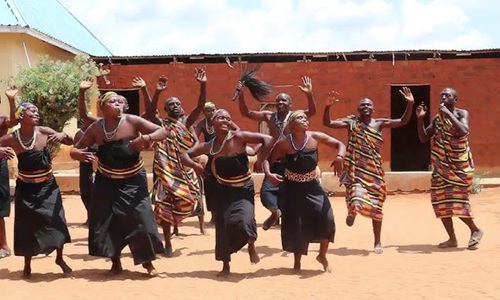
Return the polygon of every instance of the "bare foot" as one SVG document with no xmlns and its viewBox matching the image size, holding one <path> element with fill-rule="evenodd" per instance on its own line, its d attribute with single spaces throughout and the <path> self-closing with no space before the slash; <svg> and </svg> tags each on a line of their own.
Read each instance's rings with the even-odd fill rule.
<svg viewBox="0 0 500 300">
<path fill-rule="evenodd" d="M 220 272 L 216 274 L 216 277 L 228 277 L 230 274 L 230 269 L 225 267 L 220 271 Z"/>
<path fill-rule="evenodd" d="M 108 272 L 113 275 L 117 275 L 123 272 L 123 268 L 122 268 L 121 264 L 113 264 L 111 268 Z"/>
<path fill-rule="evenodd" d="M 294 273 L 298 274 L 299 272 L 300 274 L 301 268 L 301 263 L 299 262 L 295 262 L 294 265 L 293 269 Z"/>
<path fill-rule="evenodd" d="M 153 277 L 159 276 L 158 275 L 158 274 L 157 270 L 156 270 L 151 262 L 146 263 L 142 264 L 143 268 L 145 268 L 150 276 Z"/>
<path fill-rule="evenodd" d="M 250 261 L 252 264 L 256 264 L 260 262 L 260 259 L 255 249 L 255 246 L 250 246 L 249 245 L 248 250 Z"/>
<path fill-rule="evenodd" d="M 440 248 L 456 248 L 458 246 L 456 238 L 453 238 L 441 243 L 436 247 Z"/>
<path fill-rule="evenodd" d="M 468 243 L 468 249 L 474 249 L 477 247 L 481 240 L 484 234 L 482 230 L 478 230 L 474 232 L 473 232 Z"/>
<path fill-rule="evenodd" d="M 374 253 L 378 254 L 382 254 L 384 250 L 383 249 L 382 245 L 380 244 L 376 244 L 378 245 L 375 245 L 374 249 Z"/>
<path fill-rule="evenodd" d="M 23 270 L 22 278 L 27 279 L 31 278 L 31 268 L 29 267 L 25 267 Z"/>
<path fill-rule="evenodd" d="M 332 271 L 329 265 L 329 263 L 326 257 L 327 256 L 321 256 L 319 254 L 316 258 L 317 261 L 323 266 L 323 270 L 328 273 L 331 273 Z"/>
<path fill-rule="evenodd" d="M 68 275 L 69 274 L 72 272 L 72 269 L 67 265 L 63 259 L 56 259 L 56 264 L 60 267 L 64 274 Z"/>
<path fill-rule="evenodd" d="M 354 223 L 356 216 L 357 215 L 353 215 L 349 214 L 346 218 L 346 222 L 347 226 L 351 227 Z"/>
<path fill-rule="evenodd" d="M 167 246 L 165 246 L 164 254 L 167 258 L 171 258 L 173 255 L 173 250 L 171 245 Z"/>
</svg>

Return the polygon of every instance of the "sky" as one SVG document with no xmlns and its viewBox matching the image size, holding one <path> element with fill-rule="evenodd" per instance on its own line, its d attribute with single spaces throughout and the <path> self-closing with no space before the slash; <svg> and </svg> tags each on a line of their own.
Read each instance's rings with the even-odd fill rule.
<svg viewBox="0 0 500 300">
<path fill-rule="evenodd" d="M 116 56 L 191 54 L 212 54 L 282 52 L 335 52 L 364 50 L 375 51 L 433 49 L 446 50 L 467 50 L 500 48 L 500 0 L 281 0 L 58 0 L 75 16 Z"/>
</svg>

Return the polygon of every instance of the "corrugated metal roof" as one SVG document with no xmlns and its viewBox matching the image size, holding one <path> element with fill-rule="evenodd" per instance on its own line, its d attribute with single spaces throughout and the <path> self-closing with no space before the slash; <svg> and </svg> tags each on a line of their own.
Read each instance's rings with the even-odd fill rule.
<svg viewBox="0 0 500 300">
<path fill-rule="evenodd" d="M 493 48 L 489 49 L 465 50 L 426 49 L 410 50 L 384 50 L 380 51 L 374 50 L 373 51 L 367 50 L 345 51 L 319 52 L 266 52 L 244 53 L 209 53 L 187 54 L 167 54 L 147 55 L 113 56 L 110 58 L 115 59 L 152 59 L 156 58 L 183 57 L 199 58 L 208 57 L 231 57 L 244 56 L 248 57 L 255 56 L 337 56 L 341 57 L 343 55 L 367 55 L 372 54 L 376 55 L 398 54 L 427 53 L 434 54 L 456 54 L 461 55 L 470 54 L 493 53 L 500 53 L 500 48 Z M 103 57 L 96 56 L 93 58 L 100 59 L 108 58 L 107 56 Z"/>
<path fill-rule="evenodd" d="M 112 54 L 107 47 L 103 44 L 74 16 L 57 0 L 0 0 L 0 25 L 5 25 L 15 27 L 29 28 L 41 33 L 81 51 L 91 55 L 100 56 L 111 56 Z"/>
</svg>

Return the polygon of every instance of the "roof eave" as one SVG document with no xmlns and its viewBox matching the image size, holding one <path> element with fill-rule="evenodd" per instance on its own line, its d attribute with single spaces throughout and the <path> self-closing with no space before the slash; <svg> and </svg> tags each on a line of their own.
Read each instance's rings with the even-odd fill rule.
<svg viewBox="0 0 500 300">
<path fill-rule="evenodd" d="M 0 33 L 17 33 L 26 34 L 55 46 L 73 54 L 78 55 L 91 55 L 74 47 L 73 47 L 50 36 L 38 31 L 28 27 L 24 27 L 16 25 L 0 25 Z"/>
</svg>

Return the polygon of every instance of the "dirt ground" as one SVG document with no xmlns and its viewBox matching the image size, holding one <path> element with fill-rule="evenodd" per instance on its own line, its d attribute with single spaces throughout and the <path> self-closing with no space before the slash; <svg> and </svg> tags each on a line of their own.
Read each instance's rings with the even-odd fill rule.
<svg viewBox="0 0 500 300">
<path fill-rule="evenodd" d="M 500 188 L 491 188 L 471 197 L 473 211 L 478 225 L 486 232 L 478 250 L 465 250 L 470 232 L 457 218 L 455 225 L 460 247 L 449 251 L 437 249 L 435 245 L 445 240 L 446 234 L 439 220 L 434 217 L 428 194 L 401 194 L 388 196 L 384 209 L 383 241 L 386 251 L 381 255 L 372 253 L 373 241 L 371 222 L 367 219 L 358 217 L 354 226 L 349 229 L 345 224 L 346 211 L 343 198 L 331 197 L 337 223 L 336 242 L 331 245 L 328 258 L 333 269 L 333 273 L 323 273 L 320 264 L 316 262 L 318 244 L 311 244 L 309 256 L 303 257 L 301 275 L 292 274 L 293 255 L 282 252 L 279 227 L 265 232 L 260 229 L 267 212 L 256 198 L 256 216 L 259 228 L 257 246 L 261 259 L 259 264 L 251 266 L 246 249 L 232 256 L 232 275 L 224 280 L 214 277 L 221 267 L 214 257 L 214 227 L 208 227 L 208 236 L 200 236 L 196 218 L 187 219 L 180 228 L 181 235 L 173 240 L 175 251 L 173 258 L 160 257 L 154 263 L 161 277 L 149 278 L 140 266 L 134 266 L 126 248 L 123 260 L 124 273 L 114 277 L 107 275 L 110 264 L 109 260 L 87 256 L 87 230 L 80 225 L 84 220 L 85 212 L 78 196 L 62 196 L 73 242 L 65 247 L 66 261 L 73 269 L 72 277 L 65 278 L 54 263 L 55 252 L 48 257 L 39 256 L 32 262 L 33 278 L 27 281 L 21 278 L 23 258 L 13 256 L 0 260 L 0 299 L 100 299 L 206 299 L 433 299 L 500 299 L 500 200 Z M 13 242 L 13 216 L 7 220 L 8 239 L 11 246 Z"/>
</svg>

